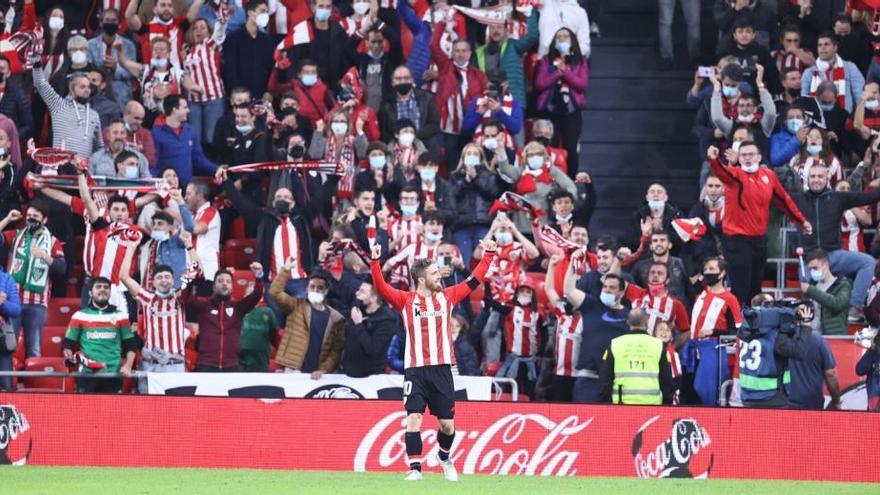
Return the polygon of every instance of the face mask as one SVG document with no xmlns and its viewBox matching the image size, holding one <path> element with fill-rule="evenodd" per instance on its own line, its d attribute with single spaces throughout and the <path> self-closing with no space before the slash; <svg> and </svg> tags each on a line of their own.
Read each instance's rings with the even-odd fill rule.
<svg viewBox="0 0 880 495">
<path fill-rule="evenodd" d="M 347 133 L 348 128 L 348 124 L 344 122 L 333 122 L 331 125 L 331 129 L 333 133 L 339 135 L 343 135 Z"/>
<path fill-rule="evenodd" d="M 87 97 L 74 97 L 74 101 L 81 105 L 85 105 L 89 102 L 89 98 Z"/>
<path fill-rule="evenodd" d="M 816 155 L 822 152 L 822 145 L 820 144 L 814 144 L 812 145 L 808 145 L 806 148 L 807 152 L 812 155 Z"/>
<path fill-rule="evenodd" d="M 550 139 L 546 137 L 542 136 L 538 137 L 536 137 L 532 140 L 536 141 L 546 147 L 550 146 Z"/>
<path fill-rule="evenodd" d="M 320 22 L 325 22 L 329 20 L 331 15 L 331 9 L 316 9 L 314 15 L 316 20 Z"/>
<path fill-rule="evenodd" d="M 82 65 L 87 63 L 88 57 L 86 53 L 80 50 L 77 50 L 71 54 L 71 62 L 75 65 Z"/>
<path fill-rule="evenodd" d="M 49 28 L 53 31 L 57 31 L 61 30 L 64 26 L 64 19 L 60 17 L 50 17 L 48 23 Z"/>
<path fill-rule="evenodd" d="M 468 61 L 461 63 L 454 61 L 454 65 L 459 68 L 461 69 L 465 69 L 468 67 L 469 63 Z"/>
<path fill-rule="evenodd" d="M 133 128 L 131 126 L 128 122 L 125 122 L 124 125 L 126 129 L 127 132 L 134 132 Z"/>
<path fill-rule="evenodd" d="M 560 42 L 556 42 L 555 46 L 557 50 L 558 51 L 563 55 L 568 55 L 569 51 L 571 47 L 571 43 L 568 41 L 562 41 Z"/>
<path fill-rule="evenodd" d="M 126 166 L 125 171 L 125 177 L 129 179 L 135 179 L 139 177 L 139 167 L 137 166 Z"/>
<path fill-rule="evenodd" d="M 813 281 L 817 283 L 821 283 L 824 279 L 824 272 L 821 270 L 810 269 L 810 277 Z"/>
<path fill-rule="evenodd" d="M 364 15 L 369 9 L 369 3 L 365 2 L 357 2 L 352 5 L 353 9 L 356 13 L 360 15 Z"/>
<path fill-rule="evenodd" d="M 445 16 L 445 12 L 441 10 L 435 10 L 432 15 L 433 23 L 436 24 L 442 22 Z"/>
<path fill-rule="evenodd" d="M 400 210 L 404 217 L 409 218 L 413 217 L 417 213 L 418 207 L 417 205 L 400 205 Z"/>
<path fill-rule="evenodd" d="M 804 126 L 804 121 L 801 119 L 792 118 L 794 119 L 790 119 L 786 122 L 788 130 L 793 134 L 795 134 Z"/>
<path fill-rule="evenodd" d="M 323 303 L 325 298 L 324 294 L 317 292 L 309 291 L 307 294 L 307 298 L 310 303 L 318 305 Z"/>
<path fill-rule="evenodd" d="M 106 23 L 102 25 L 102 30 L 106 35 L 111 36 L 115 36 L 118 31 L 119 25 L 115 23 Z"/>
<path fill-rule="evenodd" d="M 403 132 L 398 137 L 398 142 L 401 146 L 409 148 L 413 143 L 415 139 L 415 134 L 410 132 Z"/>
<path fill-rule="evenodd" d="M 665 284 L 648 284 L 648 289 L 651 296 L 656 297 L 660 296 L 664 292 L 666 287 Z"/>
<path fill-rule="evenodd" d="M 506 245 L 512 243 L 512 234 L 509 232 L 503 231 L 505 232 L 497 232 L 493 235 L 498 244 L 502 245 Z"/>
<path fill-rule="evenodd" d="M 665 206 L 665 201 L 659 200 L 650 200 L 649 202 L 648 200 L 648 205 L 651 210 L 660 210 L 664 208 Z"/>
<path fill-rule="evenodd" d="M 711 273 L 703 273 L 703 281 L 709 286 L 713 286 L 717 284 L 720 280 L 720 274 Z"/>
<path fill-rule="evenodd" d="M 484 138 L 482 142 L 483 147 L 489 150 L 493 150 L 497 149 L 498 145 L 498 143 L 497 139 L 493 138 Z"/>
<path fill-rule="evenodd" d="M 170 237 L 170 233 L 166 231 L 161 231 L 153 230 L 150 235 L 152 239 L 158 242 L 162 242 L 167 241 Z"/>
<path fill-rule="evenodd" d="M 865 101 L 865 108 L 871 110 L 876 110 L 880 104 L 880 100 L 874 99 L 870 99 Z"/>
<path fill-rule="evenodd" d="M 433 169 L 423 168 L 419 170 L 420 180 L 427 182 L 432 182 L 436 179 L 437 170 Z"/>
<path fill-rule="evenodd" d="M 278 215 L 284 215 L 289 213 L 290 209 L 290 202 L 283 200 L 275 200 L 273 203 L 273 207 Z"/>
<path fill-rule="evenodd" d="M 301 76 L 301 80 L 302 84 L 308 87 L 310 87 L 316 84 L 317 80 L 317 75 L 315 74 L 306 74 Z"/>
<path fill-rule="evenodd" d="M 476 155 L 466 155 L 464 158 L 463 163 L 468 166 L 476 166 L 480 164 L 480 157 Z"/>
<path fill-rule="evenodd" d="M 162 298 L 164 298 L 168 297 L 171 293 L 171 291 L 163 291 L 156 288 L 154 292 L 158 296 Z"/>
<path fill-rule="evenodd" d="M 544 156 L 530 156 L 527 160 L 528 167 L 533 170 L 540 169 L 544 164 Z"/>
<path fill-rule="evenodd" d="M 268 25 L 270 17 L 268 13 L 261 13 L 256 16 L 255 20 L 255 24 L 256 24 L 258 28 L 263 29 Z"/>
<path fill-rule="evenodd" d="M 305 153 L 305 149 L 303 145 L 300 144 L 296 144 L 290 147 L 289 153 L 290 157 L 295 159 L 299 159 L 303 157 Z"/>
<path fill-rule="evenodd" d="M 436 233 L 429 232 L 425 232 L 424 235 L 425 239 L 431 242 L 438 242 L 443 239 L 442 238 L 443 235 L 442 232 Z"/>
<path fill-rule="evenodd" d="M 517 301 L 520 306 L 527 306 L 531 305 L 532 301 L 532 297 L 528 295 L 520 295 L 517 297 Z"/>
<path fill-rule="evenodd" d="M 412 89 L 412 84 L 410 83 L 402 83 L 394 85 L 394 88 L 397 93 L 402 96 L 407 95 Z"/>
<path fill-rule="evenodd" d="M 833 102 L 827 103 L 820 102 L 819 105 L 820 109 L 824 112 L 829 112 L 833 110 L 837 103 Z"/>
<path fill-rule="evenodd" d="M 800 88 L 786 88 L 786 92 L 792 97 L 795 98 L 799 97 L 801 92 Z"/>
<path fill-rule="evenodd" d="M 608 307 L 612 307 L 616 305 L 616 298 L 614 294 L 608 293 L 603 291 L 600 295 L 600 300 L 604 305 Z"/>
<path fill-rule="evenodd" d="M 375 54 L 371 51 L 367 52 L 371 59 L 378 61 L 380 59 L 381 59 L 384 54 L 384 52 L 379 52 Z"/>
<path fill-rule="evenodd" d="M 250 124 L 245 124 L 247 125 L 236 125 L 236 130 L 242 134 L 246 134 L 250 132 L 254 129 L 254 126 Z"/>
<path fill-rule="evenodd" d="M 168 64 L 168 60 L 165 58 L 155 58 L 151 60 L 151 64 L 154 68 L 158 69 L 162 69 L 166 68 Z"/>
<path fill-rule="evenodd" d="M 738 141 L 736 141 L 731 144 L 731 149 L 732 147 L 733 151 L 738 152 L 742 142 Z"/>
<path fill-rule="evenodd" d="M 757 172 L 759 168 L 759 164 L 748 165 L 750 166 L 743 165 L 741 166 L 742 170 L 743 170 L 748 173 L 752 174 Z"/>
<path fill-rule="evenodd" d="M 739 94 L 739 90 L 738 87 L 733 87 L 723 86 L 722 89 L 722 93 L 726 98 L 730 99 L 734 98 Z"/>
<path fill-rule="evenodd" d="M 28 218 L 27 221 L 27 227 L 30 233 L 34 233 L 38 231 L 42 226 L 42 223 L 36 219 Z"/>
<path fill-rule="evenodd" d="M 744 115 L 740 114 L 742 115 L 738 115 L 737 120 L 740 122 L 744 123 L 748 123 L 753 121 L 753 115 Z"/>
<path fill-rule="evenodd" d="M 573 216 L 573 215 L 574 214 L 570 213 L 566 215 L 556 215 L 556 218 L 558 222 L 569 222 Z"/>
<path fill-rule="evenodd" d="M 386 162 L 386 158 L 383 154 L 382 156 L 377 155 L 369 157 L 369 162 L 371 169 L 376 170 L 380 170 L 385 168 Z"/>
</svg>

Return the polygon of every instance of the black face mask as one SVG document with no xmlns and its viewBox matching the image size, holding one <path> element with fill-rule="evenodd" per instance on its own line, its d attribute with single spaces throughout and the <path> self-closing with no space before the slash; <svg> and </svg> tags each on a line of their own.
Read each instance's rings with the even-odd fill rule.
<svg viewBox="0 0 880 495">
<path fill-rule="evenodd" d="M 217 300 L 222 301 L 227 301 L 230 299 L 230 295 L 224 295 L 214 294 L 214 296 Z"/>
<path fill-rule="evenodd" d="M 85 97 L 74 97 L 74 100 L 78 103 L 82 105 L 86 105 L 89 101 L 89 98 Z"/>
<path fill-rule="evenodd" d="M 720 274 L 714 273 L 710 274 L 705 272 L 703 275 L 703 281 L 709 286 L 713 286 L 717 284 L 721 279 Z"/>
<path fill-rule="evenodd" d="M 5 79 L 5 75 L 1 72 L 0 73 L 0 83 L 3 83 Z"/>
<path fill-rule="evenodd" d="M 801 93 L 801 89 L 799 88 L 786 88 L 787 93 L 792 97 L 795 98 L 799 97 Z"/>
<path fill-rule="evenodd" d="M 303 145 L 299 144 L 295 144 L 290 148 L 288 152 L 290 156 L 295 159 L 299 159 L 304 157 L 305 153 L 305 149 Z"/>
<path fill-rule="evenodd" d="M 403 96 L 409 93 L 412 89 L 412 84 L 410 83 L 399 83 L 401 84 L 394 85 L 394 89 L 399 95 Z"/>
<path fill-rule="evenodd" d="M 30 233 L 32 233 L 32 234 L 36 232 L 42 227 L 42 223 L 36 219 L 32 219 L 28 218 L 27 221 L 27 227 Z"/>
<path fill-rule="evenodd" d="M 90 95 L 93 96 L 97 95 L 99 92 L 99 90 L 97 86 L 93 84 L 91 84 L 90 87 Z"/>
<path fill-rule="evenodd" d="M 283 200 L 277 200 L 273 202 L 273 207 L 278 215 L 287 215 L 290 211 L 290 202 Z"/>
<path fill-rule="evenodd" d="M 114 36 L 118 33 L 119 25 L 115 23 L 103 23 L 102 26 L 102 30 L 106 35 L 110 36 Z"/>
<path fill-rule="evenodd" d="M 539 136 L 541 137 L 535 137 L 534 140 L 546 147 L 550 145 L 550 139 L 543 136 Z"/>
</svg>

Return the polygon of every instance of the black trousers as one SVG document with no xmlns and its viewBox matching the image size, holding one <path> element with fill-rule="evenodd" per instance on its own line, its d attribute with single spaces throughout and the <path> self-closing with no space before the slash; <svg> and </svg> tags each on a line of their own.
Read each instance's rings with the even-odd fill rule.
<svg viewBox="0 0 880 495">
<path fill-rule="evenodd" d="M 573 181 L 580 169 L 578 147 L 582 129 L 582 112 L 579 110 L 569 115 L 561 116 L 555 115 L 550 117 L 554 127 L 555 138 L 554 141 L 559 141 L 567 153 L 567 174 Z"/>
<path fill-rule="evenodd" d="M 123 382 L 121 378 L 76 378 L 76 389 L 77 393 L 104 394 L 117 394 L 121 391 Z"/>
<path fill-rule="evenodd" d="M 575 377 L 563 376 L 553 374 L 551 382 L 551 395 L 550 400 L 553 402 L 572 402 L 572 393 L 575 380 Z"/>
<path fill-rule="evenodd" d="M 737 297 L 743 307 L 748 306 L 752 297 L 761 292 L 761 285 L 767 259 L 767 236 L 756 237 L 738 236 L 730 236 L 724 235 L 722 241 L 722 248 L 727 267 L 726 271 L 729 278 L 732 293 Z"/>
</svg>

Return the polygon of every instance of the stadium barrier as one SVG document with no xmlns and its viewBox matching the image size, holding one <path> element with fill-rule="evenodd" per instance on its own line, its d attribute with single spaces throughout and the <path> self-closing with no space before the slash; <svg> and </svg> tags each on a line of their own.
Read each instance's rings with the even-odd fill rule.
<svg viewBox="0 0 880 495">
<path fill-rule="evenodd" d="M 880 443 L 880 415 L 861 412 L 804 411 L 497 402 L 461 402 L 456 411 L 457 434 L 452 456 L 461 473 L 579 476 L 781 479 L 880 482 L 880 473 L 870 449 Z M 404 471 L 404 415 L 400 401 L 373 400 L 269 399 L 136 396 L 104 396 L 17 393 L 0 395 L 0 463 L 36 465 L 247 468 L 358 471 Z M 436 467 L 436 430 L 423 432 L 429 467 Z M 432 418 L 425 425 L 435 427 Z"/>
</svg>

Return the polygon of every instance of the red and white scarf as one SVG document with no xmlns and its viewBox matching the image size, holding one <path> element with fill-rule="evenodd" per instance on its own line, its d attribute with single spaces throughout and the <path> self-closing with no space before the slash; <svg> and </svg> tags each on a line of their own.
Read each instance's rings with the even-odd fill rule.
<svg viewBox="0 0 880 495">
<path fill-rule="evenodd" d="M 508 92 L 503 95 L 501 102 L 501 110 L 509 116 L 513 115 L 512 114 L 513 100 L 512 94 Z M 482 97 L 478 98 L 476 104 L 477 107 L 484 104 L 488 99 L 487 94 Z M 487 119 L 492 117 L 492 110 L 488 109 L 483 113 L 483 118 Z"/>
<path fill-rule="evenodd" d="M 712 202 L 708 198 L 703 201 L 707 212 L 707 219 L 711 227 L 719 227 L 723 219 L 725 208 L 724 198 L 722 195 L 713 206 Z"/>
<path fill-rule="evenodd" d="M 402 146 L 398 143 L 395 143 L 393 150 L 393 158 L 395 165 L 405 170 L 412 171 L 416 165 L 417 159 L 417 151 L 414 144 L 407 148 Z"/>
<path fill-rule="evenodd" d="M 354 179 L 358 171 L 355 155 L 354 137 L 350 135 L 345 136 L 343 144 L 338 143 L 335 135 L 331 133 L 326 142 L 325 149 L 325 160 L 333 161 L 342 166 L 343 174 L 338 186 L 337 196 L 340 200 L 353 197 L 354 183 Z"/>
<path fill-rule="evenodd" d="M 798 56 L 794 54 L 785 52 L 785 51 L 781 49 L 773 52 L 772 55 L 776 63 L 778 69 L 780 73 L 789 68 L 794 68 L 802 72 L 808 67 L 804 64 Z"/>
<path fill-rule="evenodd" d="M 535 170 L 527 169 L 523 170 L 516 187 L 516 193 L 520 195 L 528 194 L 537 191 L 537 187 L 538 183 L 552 184 L 552 179 L 549 172 L 549 167 L 545 164 L 541 169 Z"/>
<path fill-rule="evenodd" d="M 816 96 L 816 92 L 819 85 L 823 80 L 828 80 L 833 82 L 837 90 L 837 94 L 838 104 L 845 109 L 845 104 L 847 91 L 846 78 L 843 59 L 837 54 L 833 64 L 824 69 L 821 67 L 829 65 L 821 60 L 816 61 L 817 70 L 813 74 L 810 84 L 809 96 Z"/>
</svg>

